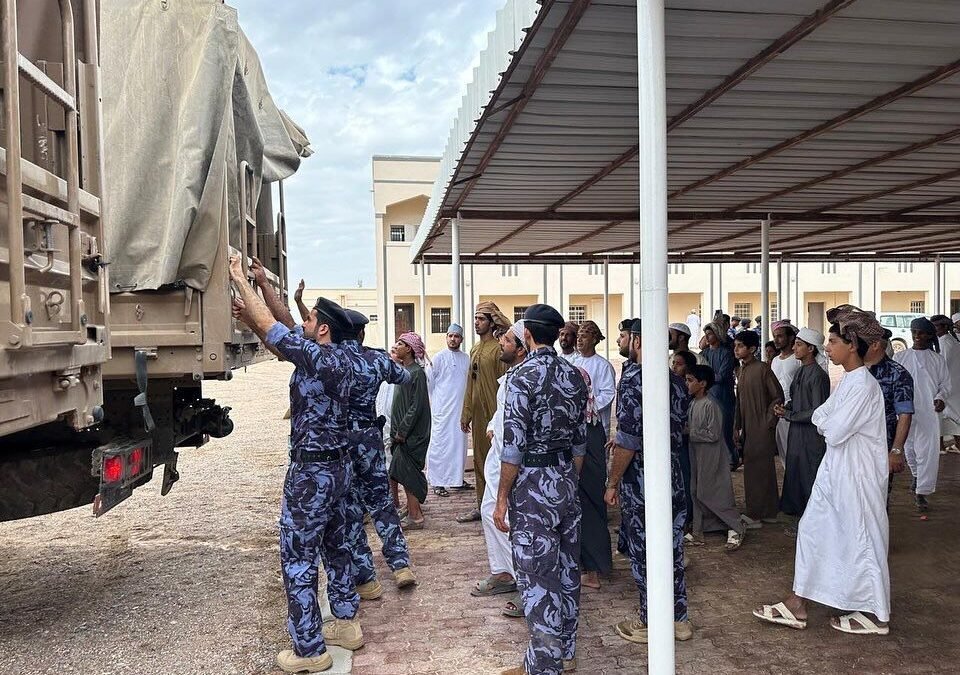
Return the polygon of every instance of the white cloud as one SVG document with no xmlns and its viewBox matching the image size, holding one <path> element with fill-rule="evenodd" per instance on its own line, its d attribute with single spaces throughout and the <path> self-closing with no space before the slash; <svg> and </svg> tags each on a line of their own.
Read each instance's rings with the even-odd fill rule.
<svg viewBox="0 0 960 675">
<path fill-rule="evenodd" d="M 240 24 L 258 51 L 274 98 L 306 131 L 316 154 L 304 162 L 298 174 L 285 183 L 291 282 L 304 278 L 311 287 L 353 285 L 361 278 L 365 286 L 375 285 L 371 157 L 375 154 L 441 155 L 467 79 L 504 0 L 357 0 L 345 3 L 310 0 L 228 0 L 238 11 Z"/>
</svg>

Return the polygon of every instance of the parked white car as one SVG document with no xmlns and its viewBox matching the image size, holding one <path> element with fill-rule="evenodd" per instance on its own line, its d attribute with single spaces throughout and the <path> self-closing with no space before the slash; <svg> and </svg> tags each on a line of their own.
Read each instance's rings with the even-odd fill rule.
<svg viewBox="0 0 960 675">
<path fill-rule="evenodd" d="M 881 325 L 891 331 L 892 335 L 890 342 L 894 352 L 899 352 L 908 348 L 912 343 L 912 336 L 910 328 L 911 323 L 914 319 L 926 316 L 920 313 L 900 312 L 887 312 L 878 314 L 878 318 Z"/>
</svg>

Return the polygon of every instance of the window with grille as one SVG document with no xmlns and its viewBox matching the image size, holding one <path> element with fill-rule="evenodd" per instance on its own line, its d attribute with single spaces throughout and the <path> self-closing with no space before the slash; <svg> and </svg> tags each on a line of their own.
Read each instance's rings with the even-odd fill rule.
<svg viewBox="0 0 960 675">
<path fill-rule="evenodd" d="M 600 263 L 590 263 L 588 266 L 588 274 L 592 276 L 601 276 L 603 273 L 604 264 Z"/>
<path fill-rule="evenodd" d="M 746 263 L 746 274 L 755 274 L 759 272 L 759 265 L 756 263 Z"/>
<path fill-rule="evenodd" d="M 685 263 L 673 263 L 668 266 L 668 274 L 681 275 L 685 274 Z"/>
<path fill-rule="evenodd" d="M 378 321 L 378 315 L 376 314 L 370 314 L 368 318 L 370 323 L 374 323 Z"/>
<path fill-rule="evenodd" d="M 925 313 L 925 301 L 922 300 L 910 301 L 910 312 L 915 313 L 919 313 L 921 314 Z"/>
<path fill-rule="evenodd" d="M 501 275 L 504 277 L 514 277 L 518 276 L 518 264 L 501 264 Z"/>
<path fill-rule="evenodd" d="M 583 323 L 586 319 L 586 305 L 570 305 L 568 315 L 568 320 L 575 323 Z"/>
<path fill-rule="evenodd" d="M 431 264 L 424 264 L 423 266 L 426 277 L 431 275 Z M 421 264 L 413 264 L 414 272 L 414 276 L 419 276 Z"/>
<path fill-rule="evenodd" d="M 451 322 L 451 309 L 448 307 L 435 307 L 431 309 L 431 332 L 435 334 L 446 334 Z"/>
<path fill-rule="evenodd" d="M 735 303 L 733 313 L 737 316 L 741 318 L 749 318 L 752 320 L 753 316 L 752 311 L 752 303 Z"/>
<path fill-rule="evenodd" d="M 528 308 L 528 306 L 514 306 L 514 322 L 522 320 L 525 312 Z"/>
<path fill-rule="evenodd" d="M 390 242 L 405 242 L 405 229 L 403 225 L 399 226 L 390 226 Z"/>
<path fill-rule="evenodd" d="M 770 303 L 770 322 L 774 322 L 779 320 L 779 303 L 775 301 Z"/>
<path fill-rule="evenodd" d="M 897 266 L 898 273 L 913 273 L 914 269 L 913 263 L 900 262 Z"/>
</svg>

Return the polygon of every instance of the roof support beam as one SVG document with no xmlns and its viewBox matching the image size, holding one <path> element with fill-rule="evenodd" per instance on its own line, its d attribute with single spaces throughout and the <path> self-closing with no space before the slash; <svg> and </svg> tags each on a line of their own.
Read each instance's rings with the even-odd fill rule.
<svg viewBox="0 0 960 675">
<path fill-rule="evenodd" d="M 553 62 L 574 30 L 590 4 L 591 0 L 572 0 L 560 24 L 552 34 L 550 42 L 537 61 L 518 99 L 513 104 L 487 148 L 473 173 L 483 174 L 509 133 L 512 127 L 543 80 Z M 462 206 L 476 184 L 474 180 L 466 184 L 453 206 L 454 210 Z M 540 11 L 544 16 L 554 7 L 554 3 Z M 483 125 L 479 123 L 473 132 L 474 139 Z M 501 82 L 505 82 L 509 79 L 505 76 Z M 500 110 L 492 109 L 492 113 Z M 465 150 L 463 157 L 467 154 Z"/>
<path fill-rule="evenodd" d="M 607 231 L 625 222 L 621 220 L 615 220 L 598 228 L 591 230 L 585 234 L 577 238 L 559 245 L 546 249 L 534 252 L 530 255 L 541 255 L 556 252 L 576 245 L 582 242 Z"/>
<path fill-rule="evenodd" d="M 948 232 L 932 236 L 918 237 L 917 233 L 913 232 L 896 237 L 883 239 L 883 246 L 869 246 L 871 252 L 901 251 L 906 249 L 913 250 L 940 252 L 944 245 L 954 244 L 953 250 L 960 250 L 960 238 L 956 232 Z M 836 252 L 856 252 L 862 250 L 862 245 L 857 242 L 836 250 Z"/>
<path fill-rule="evenodd" d="M 777 225 L 786 220 L 801 222 L 811 221 L 815 222 L 828 220 L 828 216 L 819 212 L 845 207 L 854 203 L 867 201 L 947 180 L 960 177 L 960 168 L 945 173 L 931 176 L 894 187 L 844 200 L 824 207 L 820 210 L 807 212 L 798 216 L 785 217 L 787 214 L 779 214 Z M 708 241 L 687 250 L 693 251 L 702 250 L 740 237 L 747 236 L 759 231 L 759 227 L 752 227 L 734 234 Z M 858 223 L 867 222 L 873 222 L 874 217 L 869 214 L 847 214 L 841 214 L 841 220 L 854 220 Z M 899 222 L 910 222 L 909 218 L 903 214 L 913 210 L 917 210 L 930 207 L 930 203 L 887 213 L 897 213 Z M 953 216 L 932 218 L 933 222 L 953 222 Z M 931 216 L 917 217 L 926 222 L 931 222 Z"/>
<path fill-rule="evenodd" d="M 793 27 L 741 66 L 718 85 L 706 93 L 668 121 L 667 130 L 671 131 L 696 115 L 758 70 L 821 26 L 837 13 L 852 4 L 856 0 L 831 0 L 818 10 Z"/>
<path fill-rule="evenodd" d="M 458 214 L 465 221 L 482 222 L 487 221 L 576 222 L 587 223 L 604 221 L 608 223 L 597 231 L 606 230 L 613 221 L 626 222 L 638 222 L 639 216 L 638 211 L 562 211 L 480 210 L 463 209 Z M 907 209 L 885 213 L 858 212 L 854 213 L 822 213 L 818 211 L 802 212 L 770 212 L 770 217 L 778 221 L 807 222 L 830 222 L 845 223 L 851 220 L 866 222 L 898 222 L 902 224 L 933 221 L 944 222 L 960 222 L 960 214 L 937 216 L 919 216 L 906 214 Z M 713 222 L 733 222 L 762 220 L 769 215 L 765 212 L 741 212 L 719 211 L 714 212 L 677 210 L 668 212 L 669 221 L 697 219 Z M 734 238 L 729 233 L 723 240 Z M 733 233 L 737 237 L 748 233 Z M 486 252 L 484 248 L 478 254 Z M 755 227 L 750 232 L 759 229 Z"/>
<path fill-rule="evenodd" d="M 943 134 L 870 158 L 859 163 L 803 182 L 747 201 L 738 205 L 730 210 L 739 210 L 767 202 L 780 197 L 807 189 L 827 181 L 839 179 L 857 171 L 877 165 L 960 137 L 960 127 Z M 677 234 L 700 224 L 705 221 L 693 221 L 673 230 L 670 234 Z"/>
<path fill-rule="evenodd" d="M 938 68 L 915 80 L 877 97 L 851 110 L 845 112 L 831 119 L 717 172 L 673 192 L 669 198 L 675 198 L 712 183 L 822 134 L 833 130 L 851 121 L 882 108 L 899 99 L 917 92 L 955 74 L 960 71 L 960 59 Z"/>
</svg>

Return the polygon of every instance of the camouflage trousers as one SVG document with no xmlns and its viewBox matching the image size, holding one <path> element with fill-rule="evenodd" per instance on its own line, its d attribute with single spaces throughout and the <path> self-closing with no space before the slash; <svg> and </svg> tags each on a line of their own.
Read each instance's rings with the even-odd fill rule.
<svg viewBox="0 0 960 675">
<path fill-rule="evenodd" d="M 296 655 L 306 657 L 315 656 L 325 651 L 321 613 L 318 602 L 318 566 L 322 560 L 328 575 L 327 593 L 332 613 L 338 618 L 354 618 L 360 603 L 350 575 L 350 552 L 346 539 L 346 514 L 344 497 L 349 491 L 353 470 L 349 461 L 304 463 L 290 462 L 284 485 L 280 522 L 280 553 L 283 578 L 288 604 L 288 628 Z"/>
<path fill-rule="evenodd" d="M 563 659 L 571 659 L 575 656 L 580 596 L 580 535 L 581 509 L 579 501 L 577 472 L 573 463 L 565 463 L 559 466 L 536 468 L 522 466 L 510 496 L 509 515 L 515 575 L 530 636 L 524 662 L 526 673 L 561 675 Z"/>
<path fill-rule="evenodd" d="M 353 484 L 346 501 L 347 515 L 347 538 L 352 558 L 352 574 L 356 584 L 362 584 L 375 580 L 377 576 L 373 560 L 373 556 L 364 527 L 364 514 L 369 512 L 382 543 L 382 553 L 392 571 L 410 566 L 408 547 L 401 528 L 399 515 L 390 495 L 382 436 L 378 427 L 353 432 L 357 438 L 352 452 L 354 473 Z"/>
<path fill-rule="evenodd" d="M 642 469 L 628 472 L 620 483 L 621 517 L 621 539 L 631 563 L 632 573 L 639 592 L 639 619 L 647 624 L 647 593 L 645 513 L 643 473 Z M 674 456 L 672 463 L 673 551 L 674 573 L 674 621 L 684 621 L 688 620 L 688 609 L 683 558 L 683 531 L 686 518 L 685 497 L 678 459 Z"/>
</svg>

